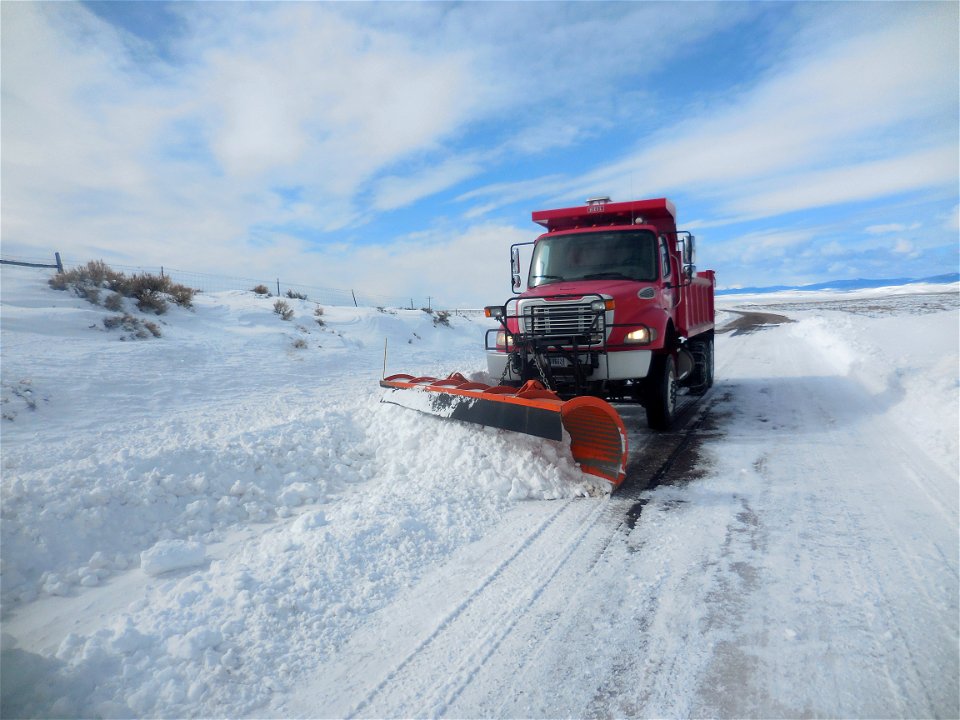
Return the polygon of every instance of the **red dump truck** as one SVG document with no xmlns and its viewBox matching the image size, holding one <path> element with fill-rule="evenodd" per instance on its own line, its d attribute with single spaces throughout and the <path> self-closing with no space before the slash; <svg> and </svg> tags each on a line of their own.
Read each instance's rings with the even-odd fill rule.
<svg viewBox="0 0 960 720">
<path fill-rule="evenodd" d="M 500 306 L 487 307 L 486 313 L 500 321 L 502 327 L 487 334 L 488 371 L 503 384 L 537 380 L 563 397 L 589 395 L 617 401 L 635 401 L 644 405 L 650 427 L 667 430 L 672 423 L 678 387 L 685 386 L 695 393 L 704 393 L 713 383 L 714 353 L 714 271 L 695 272 L 695 239 L 689 232 L 676 230 L 676 209 L 667 198 L 614 203 L 605 197 L 589 199 L 584 206 L 534 212 L 531 218 L 547 230 L 533 242 L 511 246 L 512 284 L 515 291 L 521 287 L 519 246 L 534 245 L 525 291 Z"/>
<path fill-rule="evenodd" d="M 674 204 L 664 198 L 614 203 L 605 197 L 589 199 L 584 206 L 533 212 L 533 220 L 547 230 L 534 241 L 511 246 L 512 289 L 521 290 L 520 245 L 533 245 L 526 290 L 484 311 L 500 325 L 486 333 L 487 366 L 494 384 L 471 381 L 457 373 L 445 378 L 400 374 L 382 378 L 380 385 L 388 390 L 383 400 L 443 417 L 529 434 L 558 441 L 569 438 L 572 456 L 584 472 L 604 478 L 617 487 L 625 478 L 628 452 L 626 427 L 611 402 L 638 402 L 644 406 L 650 427 L 660 430 L 671 428 L 679 389 L 702 395 L 714 384 L 714 271 L 695 271 L 695 239 L 689 232 L 677 230 Z"/>
</svg>

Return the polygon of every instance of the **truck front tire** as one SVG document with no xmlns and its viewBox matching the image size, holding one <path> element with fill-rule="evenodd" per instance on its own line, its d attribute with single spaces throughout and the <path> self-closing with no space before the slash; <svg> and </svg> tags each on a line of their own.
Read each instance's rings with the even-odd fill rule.
<svg viewBox="0 0 960 720">
<path fill-rule="evenodd" d="M 665 431 L 671 429 L 675 414 L 678 386 L 675 363 L 672 355 L 655 355 L 648 381 L 645 407 L 648 425 L 651 429 Z"/>
</svg>

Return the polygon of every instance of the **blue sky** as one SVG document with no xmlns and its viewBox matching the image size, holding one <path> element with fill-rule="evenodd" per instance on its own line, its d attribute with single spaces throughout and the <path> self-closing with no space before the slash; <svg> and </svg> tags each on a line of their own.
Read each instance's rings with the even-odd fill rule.
<svg viewBox="0 0 960 720">
<path fill-rule="evenodd" d="M 720 286 L 791 284 L 843 278 L 919 277 L 958 270 L 960 22 L 957 2 L 927 3 L 546 3 L 19 3 L 2 3 L 2 241 L 4 254 L 61 252 L 69 259 L 166 266 L 229 275 L 283 277 L 299 282 L 384 295 L 427 297 L 458 306 L 500 302 L 508 289 L 507 248 L 537 235 L 530 211 L 580 203 L 588 196 L 672 198 L 683 226 L 698 234 L 699 267 L 717 269 Z"/>
</svg>

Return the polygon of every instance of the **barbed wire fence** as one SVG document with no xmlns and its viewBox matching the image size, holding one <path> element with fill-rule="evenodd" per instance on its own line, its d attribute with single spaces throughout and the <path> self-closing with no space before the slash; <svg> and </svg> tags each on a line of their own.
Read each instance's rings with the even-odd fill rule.
<svg viewBox="0 0 960 720">
<path fill-rule="evenodd" d="M 342 306 L 444 310 L 458 313 L 471 314 L 481 311 L 474 308 L 437 308 L 436 297 L 400 296 L 381 295 L 353 289 L 339 289 L 283 280 L 279 278 L 262 277 L 241 277 L 198 272 L 163 266 L 131 265 L 109 262 L 110 267 L 126 274 L 141 274 L 145 273 L 170 277 L 175 282 L 205 293 L 228 291 L 250 291 L 261 286 L 265 287 L 271 295 L 282 296 L 292 293 L 321 305 Z M 55 264 L 51 264 L 51 257 L 1 255 L 0 263 L 7 265 L 52 268 L 62 272 L 64 268 L 72 268 L 86 263 L 62 258 L 60 252 L 55 252 Z"/>
<path fill-rule="evenodd" d="M 28 257 L 10 258 L 4 258 L 0 259 L 0 264 L 7 264 L 17 266 L 40 268 L 50 268 L 55 269 L 60 273 L 64 272 L 64 268 L 59 251 L 54 253 L 54 264 L 49 262 L 49 258 Z"/>
</svg>

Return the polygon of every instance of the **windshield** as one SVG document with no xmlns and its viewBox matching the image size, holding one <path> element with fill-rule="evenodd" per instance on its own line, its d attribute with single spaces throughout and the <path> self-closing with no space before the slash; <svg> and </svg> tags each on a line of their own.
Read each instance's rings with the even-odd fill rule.
<svg viewBox="0 0 960 720">
<path fill-rule="evenodd" d="M 657 248 L 655 236 L 651 231 L 603 231 L 555 236 L 537 241 L 531 262 L 528 288 L 568 280 L 621 279 L 640 281 L 654 281 L 657 277 Z"/>
</svg>

